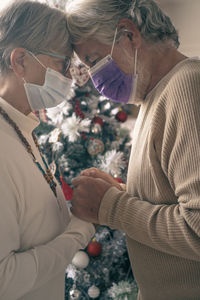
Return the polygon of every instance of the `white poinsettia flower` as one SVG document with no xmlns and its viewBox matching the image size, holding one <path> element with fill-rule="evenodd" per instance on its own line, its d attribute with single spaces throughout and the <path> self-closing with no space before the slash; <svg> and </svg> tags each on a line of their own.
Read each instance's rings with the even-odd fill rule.
<svg viewBox="0 0 200 300">
<path fill-rule="evenodd" d="M 63 120 L 63 114 L 68 115 L 70 110 L 72 109 L 72 105 L 68 102 L 67 101 L 63 101 L 62 103 L 57 106 L 52 108 L 49 108 L 45 111 L 47 111 L 47 116 L 51 121 L 54 125 L 59 127 Z"/>
<path fill-rule="evenodd" d="M 48 118 L 51 120 L 52 124 L 56 125 L 57 126 L 61 123 L 63 118 L 63 114 L 61 108 L 59 106 L 55 106 L 57 107 L 47 109 L 46 111 L 48 112 L 46 113 Z"/>
<path fill-rule="evenodd" d="M 58 128 L 56 128 L 50 133 L 49 142 L 52 143 L 56 143 L 58 140 L 59 136 L 61 132 L 62 131 Z"/>
<path fill-rule="evenodd" d="M 89 132 L 90 128 L 89 129 L 91 121 L 92 120 L 86 119 L 82 120 L 82 119 L 76 116 L 74 112 L 71 117 L 69 117 L 62 123 L 61 128 L 64 136 L 67 136 L 70 142 L 75 142 L 78 138 L 80 136 L 80 132 Z"/>
<path fill-rule="evenodd" d="M 110 173 L 114 176 L 120 176 L 121 174 L 121 170 L 125 168 L 126 167 L 126 163 L 124 160 L 124 156 L 122 152 L 117 152 L 116 150 L 106 151 L 105 155 L 100 157 L 101 161 L 99 168 L 108 173 Z"/>
<path fill-rule="evenodd" d="M 49 138 L 49 135 L 43 134 L 44 135 L 40 135 L 40 137 L 38 139 L 38 143 L 41 145 L 46 143 L 48 138 Z"/>
<path fill-rule="evenodd" d="M 59 106 L 63 114 L 68 115 L 69 115 L 69 111 L 73 110 L 72 109 L 72 104 L 71 103 L 67 101 L 63 101 Z"/>
</svg>

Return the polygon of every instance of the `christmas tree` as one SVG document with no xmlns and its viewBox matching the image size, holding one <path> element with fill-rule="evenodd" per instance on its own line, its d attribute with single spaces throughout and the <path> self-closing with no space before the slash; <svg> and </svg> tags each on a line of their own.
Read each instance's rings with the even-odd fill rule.
<svg viewBox="0 0 200 300">
<path fill-rule="evenodd" d="M 68 99 L 55 108 L 49 109 L 45 112 L 40 112 L 41 123 L 35 131 L 41 148 L 47 159 L 52 171 L 61 185 L 66 198 L 66 204 L 70 203 L 73 192 L 71 181 L 74 177 L 78 176 L 82 170 L 94 166 L 103 170 L 109 173 L 119 182 L 125 182 L 130 151 L 130 140 L 129 131 L 125 125 L 127 118 L 130 113 L 130 106 L 121 106 L 103 97 L 96 91 L 91 82 L 84 74 L 84 67 L 79 64 L 79 71 L 82 75 L 83 80 L 89 81 L 80 88 L 76 83 L 69 94 Z M 78 252 L 73 261 L 66 269 L 66 299 L 130 299 L 134 299 L 133 294 L 136 294 L 137 290 L 131 270 L 126 247 L 125 234 L 117 230 L 112 230 L 105 226 L 99 226 L 93 240 L 84 251 Z M 80 78 L 75 81 L 80 83 Z"/>
<path fill-rule="evenodd" d="M 69 93 L 68 98 L 57 107 L 43 111 L 37 112 L 41 122 L 35 131 L 42 151 L 46 157 L 53 173 L 62 187 L 66 200 L 66 205 L 70 205 L 70 201 L 73 194 L 73 189 L 71 183 L 72 179 L 80 174 L 81 171 L 90 167 L 97 167 L 111 174 L 118 182 L 122 183 L 126 181 L 127 169 L 130 150 L 130 138 L 129 131 L 126 126 L 127 117 L 131 112 L 130 106 L 121 106 L 101 96 L 95 89 L 89 79 L 87 70 L 79 61 L 71 70 L 74 80 L 74 85 L 72 89 Z M 93 239 L 84 251 L 78 251 L 74 257 L 71 264 L 66 268 L 66 300 L 73 300 L 77 299 L 81 300 L 92 299 L 109 300 L 114 299 L 134 300 L 137 296 L 137 287 L 133 277 L 126 247 L 125 234 L 118 230 L 112 230 L 105 226 L 99 226 Z M 64 9 L 67 0 L 45 0 L 51 5 Z"/>
</svg>

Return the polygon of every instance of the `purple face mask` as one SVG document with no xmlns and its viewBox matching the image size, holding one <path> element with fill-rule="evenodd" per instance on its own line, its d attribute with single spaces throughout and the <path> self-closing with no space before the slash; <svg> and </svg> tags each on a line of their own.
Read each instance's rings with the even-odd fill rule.
<svg viewBox="0 0 200 300">
<path fill-rule="evenodd" d="M 128 75 L 121 71 L 121 70 L 112 58 L 110 54 L 96 64 L 95 66 L 90 69 L 90 75 L 93 83 L 96 89 L 104 96 L 115 102 L 128 103 L 134 103 L 134 101 L 137 85 L 137 79 L 138 75 L 134 74 Z"/>
<path fill-rule="evenodd" d="M 91 68 L 89 72 L 93 83 L 96 89 L 104 96 L 115 102 L 128 103 L 134 103 L 136 93 L 137 85 L 138 74 L 136 74 L 137 58 L 137 48 L 135 51 L 135 69 L 134 74 L 127 75 L 121 70 L 112 58 L 112 55 L 116 39 L 117 33 L 117 28 L 115 32 L 111 53 L 111 54 L 107 56 L 98 62 L 95 66 Z"/>
</svg>

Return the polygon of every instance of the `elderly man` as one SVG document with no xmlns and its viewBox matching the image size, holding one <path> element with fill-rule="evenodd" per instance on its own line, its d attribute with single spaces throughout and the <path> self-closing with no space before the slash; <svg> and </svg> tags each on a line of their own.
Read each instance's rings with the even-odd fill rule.
<svg viewBox="0 0 200 300">
<path fill-rule="evenodd" d="M 85 220 L 122 230 L 126 233 L 128 250 L 132 267 L 139 289 L 138 299 L 147 300 L 200 300 L 200 140 L 200 60 L 188 58 L 177 50 L 179 44 L 177 33 L 170 20 L 152 0 L 73 0 L 67 7 L 68 28 L 71 34 L 75 52 L 88 67 L 92 81 L 100 93 L 114 101 L 140 105 L 140 109 L 134 130 L 132 149 L 129 164 L 126 189 L 122 189 L 108 174 L 94 168 L 86 170 L 73 181 L 75 189 L 72 210 L 73 214 Z"/>
<path fill-rule="evenodd" d="M 66 15 L 61 11 L 35 1 L 15 1 L 0 14 L 0 137 L 1 141 L 0 160 L 0 246 L 0 300 L 64 300 L 65 278 L 65 268 L 71 261 L 78 249 L 85 248 L 94 233 L 94 226 L 71 216 L 66 206 L 65 200 L 61 189 L 52 175 L 44 158 L 39 151 L 37 142 L 32 134 L 33 129 L 39 125 L 39 121 L 31 111 L 54 106 L 63 101 L 70 88 L 71 82 L 66 76 L 72 52 L 66 25 Z"/>
</svg>

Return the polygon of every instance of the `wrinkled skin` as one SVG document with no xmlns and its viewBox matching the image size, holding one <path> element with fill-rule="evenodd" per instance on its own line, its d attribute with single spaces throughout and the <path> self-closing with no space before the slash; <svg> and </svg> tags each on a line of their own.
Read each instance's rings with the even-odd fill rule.
<svg viewBox="0 0 200 300">
<path fill-rule="evenodd" d="M 101 201 L 105 194 L 109 189 L 110 187 L 114 186 L 120 190 L 121 190 L 121 187 L 112 176 L 98 169 L 94 168 L 90 168 L 83 171 L 79 176 L 72 180 L 72 183 L 74 187 L 74 193 L 73 197 L 72 202 L 71 212 L 76 216 L 83 220 L 97 224 L 99 223 L 98 216 Z"/>
</svg>

